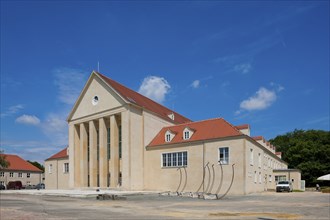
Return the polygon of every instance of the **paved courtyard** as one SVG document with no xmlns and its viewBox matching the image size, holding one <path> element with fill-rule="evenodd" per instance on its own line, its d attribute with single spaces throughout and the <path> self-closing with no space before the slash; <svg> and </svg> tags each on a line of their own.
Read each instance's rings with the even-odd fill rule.
<svg viewBox="0 0 330 220">
<path fill-rule="evenodd" d="M 207 200 L 178 197 L 159 196 L 156 192 L 143 195 L 134 194 L 121 196 L 119 200 L 96 200 L 96 196 L 90 195 L 81 198 L 58 195 L 41 194 L 39 195 L 11 192 L 4 193 L 0 191 L 0 220 L 17 219 L 31 220 L 38 219 L 127 219 L 257 219 L 261 220 L 282 219 L 330 219 L 330 194 L 324 194 L 317 192 L 289 193 L 276 193 L 272 192 L 243 196 L 229 196 L 221 200 Z"/>
</svg>

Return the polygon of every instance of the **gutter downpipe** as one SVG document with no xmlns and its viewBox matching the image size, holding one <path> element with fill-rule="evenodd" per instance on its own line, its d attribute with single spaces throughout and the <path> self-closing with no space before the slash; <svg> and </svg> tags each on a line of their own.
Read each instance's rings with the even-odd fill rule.
<svg viewBox="0 0 330 220">
<path fill-rule="evenodd" d="M 203 183 L 202 181 L 203 189 L 203 193 L 204 195 L 205 185 L 204 187 L 205 175 L 205 167 L 206 169 L 205 160 L 205 142 L 203 142 L 203 167 L 202 165 L 203 169 Z"/>
<path fill-rule="evenodd" d="M 58 189 L 58 175 L 59 171 L 58 167 L 59 169 L 58 164 L 58 160 L 56 160 L 57 164 L 57 168 L 55 169 L 57 169 L 56 176 L 56 189 Z"/>
</svg>

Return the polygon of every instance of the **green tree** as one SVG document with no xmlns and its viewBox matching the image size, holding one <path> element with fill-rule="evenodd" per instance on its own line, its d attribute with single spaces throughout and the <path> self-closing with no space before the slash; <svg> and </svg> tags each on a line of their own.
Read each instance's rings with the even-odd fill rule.
<svg viewBox="0 0 330 220">
<path fill-rule="evenodd" d="M 9 167 L 10 164 L 9 161 L 6 160 L 6 155 L 2 154 L 5 152 L 1 150 L 0 153 L 0 169 L 6 168 Z"/>
<path fill-rule="evenodd" d="M 33 162 L 28 160 L 26 161 L 40 169 L 44 172 L 44 166 L 37 162 L 38 161 L 33 161 Z"/>
<path fill-rule="evenodd" d="M 330 131 L 314 130 L 293 130 L 295 131 L 278 136 L 270 141 L 273 145 L 277 147 L 277 151 L 282 152 L 282 159 L 289 163 L 289 168 L 294 168 L 302 170 L 302 179 L 306 180 L 306 186 L 315 186 L 317 177 L 330 173 Z"/>
</svg>

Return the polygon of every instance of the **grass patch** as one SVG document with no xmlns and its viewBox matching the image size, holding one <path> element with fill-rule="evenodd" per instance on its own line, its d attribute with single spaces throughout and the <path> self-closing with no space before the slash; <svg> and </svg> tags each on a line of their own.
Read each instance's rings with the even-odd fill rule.
<svg viewBox="0 0 330 220">
<path fill-rule="evenodd" d="M 294 189 L 293 192 L 305 192 L 302 190 Z"/>
</svg>

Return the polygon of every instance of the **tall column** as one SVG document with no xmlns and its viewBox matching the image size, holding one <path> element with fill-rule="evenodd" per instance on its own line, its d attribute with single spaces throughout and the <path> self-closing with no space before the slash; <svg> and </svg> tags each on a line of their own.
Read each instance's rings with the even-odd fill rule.
<svg viewBox="0 0 330 220">
<path fill-rule="evenodd" d="M 76 125 L 73 125 L 73 136 L 74 140 L 73 141 L 74 145 L 73 149 L 74 147 L 74 169 L 69 169 L 71 170 L 69 171 L 74 170 L 74 187 L 80 187 L 81 184 L 80 183 L 81 179 L 80 174 L 80 161 L 81 157 L 80 150 L 80 139 L 79 135 L 80 131 L 80 127 Z M 70 137 L 71 139 L 71 134 Z"/>
<path fill-rule="evenodd" d="M 108 156 L 107 147 L 107 131 L 106 122 L 104 118 L 100 118 L 99 121 L 99 150 L 100 148 L 99 155 L 99 173 L 100 183 L 100 187 L 104 188 L 108 186 L 107 184 L 108 174 L 109 172 L 108 163 L 109 165 L 108 160 L 107 154 Z"/>
<path fill-rule="evenodd" d="M 110 118 L 110 141 L 111 151 L 110 170 L 111 175 L 110 186 L 113 187 L 117 187 L 119 178 L 119 165 L 120 167 L 119 160 L 119 128 L 118 121 L 115 115 L 111 115 Z"/>
<path fill-rule="evenodd" d="M 77 147 L 75 147 L 75 125 L 71 123 L 69 123 L 69 137 L 68 141 L 69 146 L 68 147 L 69 165 L 69 171 L 70 169 L 69 178 L 69 187 L 70 189 L 75 187 L 75 166 L 75 161 L 76 155 L 75 151 Z"/>
<path fill-rule="evenodd" d="M 89 121 L 89 164 L 90 185 L 90 187 L 97 187 L 97 172 L 98 168 L 97 153 L 97 132 L 96 125 L 95 121 Z"/>
<path fill-rule="evenodd" d="M 87 132 L 87 128 L 85 123 L 81 123 L 80 126 L 80 158 L 79 156 L 80 162 L 80 186 L 83 187 L 87 187 L 88 173 L 87 148 L 87 143 L 88 139 Z"/>
</svg>

